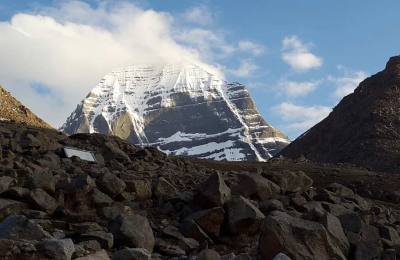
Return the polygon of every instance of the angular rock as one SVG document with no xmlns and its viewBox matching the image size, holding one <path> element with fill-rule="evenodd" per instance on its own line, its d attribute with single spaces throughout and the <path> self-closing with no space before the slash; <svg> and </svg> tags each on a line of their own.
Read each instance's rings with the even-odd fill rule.
<svg viewBox="0 0 400 260">
<path fill-rule="evenodd" d="M 353 254 L 353 258 L 357 260 L 366 259 L 364 260 L 380 259 L 383 250 L 378 228 L 370 225 L 367 225 L 363 223 L 359 233 L 346 232 L 348 238 L 351 245 L 355 248 Z"/>
<path fill-rule="evenodd" d="M 7 176 L 1 176 L 0 179 L 0 194 L 8 190 L 11 185 L 11 184 L 15 182 L 15 179 L 11 177 Z"/>
<path fill-rule="evenodd" d="M 263 175 L 269 178 L 281 188 L 282 192 L 287 193 L 294 193 L 298 192 L 301 193 L 306 191 L 312 186 L 313 182 L 311 178 L 307 176 L 304 172 L 300 171 L 296 172 L 286 170 L 278 173 L 265 173 L 264 171 Z"/>
<path fill-rule="evenodd" d="M 231 191 L 229 187 L 228 187 L 223 179 L 222 175 L 218 172 L 211 175 L 199 188 L 194 198 L 196 202 L 200 205 L 202 205 L 207 208 L 222 206 L 231 199 Z"/>
<path fill-rule="evenodd" d="M 158 198 L 170 198 L 175 196 L 177 192 L 177 191 L 176 187 L 169 182 L 169 181 L 162 177 L 159 178 L 154 191 L 154 195 Z"/>
<path fill-rule="evenodd" d="M 102 248 L 105 249 L 111 249 L 113 246 L 114 242 L 114 238 L 113 234 L 102 231 L 90 231 L 80 235 L 79 240 L 81 241 L 94 240 L 98 241 Z"/>
<path fill-rule="evenodd" d="M 275 210 L 284 211 L 284 206 L 282 202 L 276 199 L 271 199 L 273 200 L 269 200 L 263 201 L 259 203 L 259 207 L 260 211 L 264 213 L 264 214 L 268 214 L 270 212 Z"/>
<path fill-rule="evenodd" d="M 29 196 L 32 201 L 41 209 L 45 211 L 51 215 L 56 209 L 58 205 L 57 201 L 51 196 L 48 193 L 41 189 L 35 189 L 30 192 Z"/>
<path fill-rule="evenodd" d="M 339 219 L 343 228 L 346 232 L 358 233 L 360 232 L 363 225 L 363 222 L 361 218 L 358 213 L 353 212 L 349 212 L 338 216 Z"/>
<path fill-rule="evenodd" d="M 322 219 L 321 221 L 331 236 L 332 234 L 332 238 L 341 249 L 344 254 L 344 255 L 348 255 L 349 249 L 350 249 L 350 245 L 348 240 L 344 232 L 340 221 L 338 218 L 331 214 L 327 213 Z"/>
<path fill-rule="evenodd" d="M 0 224 L 0 239 L 27 240 L 37 240 L 39 241 L 45 239 L 51 238 L 51 236 L 45 231 L 43 229 L 40 225 L 36 224 L 31 220 L 27 219 L 25 216 L 19 215 L 10 215 L 4 220 Z"/>
<path fill-rule="evenodd" d="M 265 215 L 247 199 L 241 196 L 235 196 L 231 201 L 226 204 L 228 219 L 229 230 L 233 234 L 254 234 L 258 232 Z"/>
<path fill-rule="evenodd" d="M 180 229 L 185 236 L 191 238 L 193 238 L 200 242 L 204 242 L 209 244 L 213 244 L 213 241 L 199 225 L 192 219 L 188 219 L 188 220 L 183 221 L 180 226 Z"/>
<path fill-rule="evenodd" d="M 76 193 L 84 195 L 85 194 L 89 193 L 96 185 L 95 181 L 89 176 L 84 174 L 81 174 L 64 183 L 60 183 L 57 188 L 59 188 L 63 190 L 63 192 L 68 193 Z"/>
<path fill-rule="evenodd" d="M 280 191 L 280 187 L 274 183 L 260 175 L 255 173 L 251 174 L 250 173 L 246 174 L 237 174 L 237 181 L 231 188 L 233 194 L 241 195 L 248 198 L 254 198 L 263 201 L 271 199 L 279 195 Z"/>
<path fill-rule="evenodd" d="M 127 248 L 120 250 L 115 253 L 112 258 L 112 260 L 149 260 L 151 259 L 151 255 L 146 249 L 142 248 Z"/>
<path fill-rule="evenodd" d="M 321 224 L 293 217 L 283 212 L 276 211 L 271 213 L 265 220 L 261 230 L 261 234 L 259 242 L 259 252 L 262 258 L 267 260 L 272 259 L 281 252 L 285 252 L 294 259 L 346 259 L 346 257 L 341 251 L 338 245 L 334 244 L 329 234 Z"/>
<path fill-rule="evenodd" d="M 115 240 L 115 244 L 118 246 L 124 245 L 129 247 L 140 248 L 144 248 L 151 252 L 153 251 L 155 240 L 152 229 L 150 226 L 149 221 L 145 217 L 138 215 L 122 216 L 120 215 L 111 223 L 109 229 L 111 233 L 113 233 Z"/>
<path fill-rule="evenodd" d="M 355 193 L 349 188 L 341 184 L 337 183 L 332 183 L 326 187 L 326 189 L 332 192 L 337 196 L 345 198 L 353 198 L 355 195 Z"/>
<path fill-rule="evenodd" d="M 70 239 L 53 239 L 49 240 L 45 240 L 39 243 L 38 247 L 41 252 L 52 259 L 57 260 L 70 260 L 75 250 L 74 244 L 72 240 Z"/>
<path fill-rule="evenodd" d="M 189 221 L 192 220 L 198 224 L 206 233 L 214 237 L 219 237 L 220 233 L 220 229 L 222 224 L 224 221 L 224 216 L 225 212 L 223 208 L 221 207 L 216 207 L 207 210 L 203 210 L 198 212 L 196 212 L 189 216 L 187 218 L 185 221 Z"/>
<path fill-rule="evenodd" d="M 105 192 L 108 196 L 114 197 L 121 193 L 125 190 L 126 186 L 125 182 L 113 174 L 111 173 L 106 173 L 96 180 L 96 182 L 101 191 Z"/>
<path fill-rule="evenodd" d="M 378 228 L 380 236 L 382 240 L 382 241 L 386 247 L 396 248 L 400 247 L 400 237 L 398 232 L 397 231 L 397 230 L 390 226 L 384 225 L 379 225 Z"/>
<path fill-rule="evenodd" d="M 42 189 L 46 191 L 46 192 L 53 193 L 55 192 L 55 179 L 52 173 L 50 172 L 44 171 L 40 171 L 42 172 L 35 172 L 30 174 L 27 181 L 27 187 L 31 189 Z"/>
<path fill-rule="evenodd" d="M 102 192 L 96 188 L 94 188 L 91 194 L 92 201 L 96 207 L 100 207 L 107 206 L 111 205 L 114 201 L 106 194 Z"/>
<path fill-rule="evenodd" d="M 28 207 L 26 204 L 18 201 L 0 198 L 0 221 L 1 221 L 8 216 L 12 214 L 18 214 Z"/>
</svg>

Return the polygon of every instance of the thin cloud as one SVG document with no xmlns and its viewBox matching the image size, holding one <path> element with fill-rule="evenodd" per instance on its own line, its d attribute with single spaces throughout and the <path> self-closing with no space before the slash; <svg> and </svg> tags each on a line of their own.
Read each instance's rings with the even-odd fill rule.
<svg viewBox="0 0 400 260">
<path fill-rule="evenodd" d="M 304 132 L 319 122 L 327 116 L 331 111 L 331 107 L 321 106 L 304 106 L 296 105 L 292 103 L 288 102 L 283 102 L 277 106 L 272 109 L 273 112 L 278 113 L 286 124 L 287 132 L 294 132 L 298 135 Z"/>
<path fill-rule="evenodd" d="M 248 77 L 252 75 L 255 71 L 259 69 L 259 67 L 250 60 L 242 60 L 240 63 L 239 67 L 237 69 L 229 70 L 227 71 L 231 74 L 237 77 Z"/>
<path fill-rule="evenodd" d="M 212 24 L 214 20 L 214 16 L 210 10 L 206 6 L 202 5 L 203 6 L 196 6 L 189 9 L 183 14 L 184 19 L 189 22 L 196 24 L 203 25 L 208 25 Z"/>
<path fill-rule="evenodd" d="M 240 50 L 246 52 L 248 52 L 254 56 L 259 56 L 263 54 L 265 50 L 264 46 L 261 45 L 251 41 L 246 40 L 244 41 L 240 41 L 238 44 L 239 51 Z"/>
<path fill-rule="evenodd" d="M 307 95 L 311 93 L 317 89 L 321 82 L 322 81 L 301 81 L 303 82 L 291 81 L 284 80 L 278 83 L 279 87 L 279 89 L 281 89 L 285 95 L 292 97 L 302 97 Z"/>
<path fill-rule="evenodd" d="M 322 66 L 323 62 L 322 58 L 321 58 L 310 52 L 310 44 L 303 43 L 299 37 L 294 35 L 295 36 L 288 36 L 283 39 L 282 44 L 283 47 L 282 60 L 290 66 L 293 70 L 298 71 L 306 71 L 312 69 L 318 68 Z"/>
<path fill-rule="evenodd" d="M 344 75 L 340 77 L 328 76 L 328 81 L 332 82 L 335 86 L 334 97 L 340 99 L 349 94 L 353 92 L 356 87 L 366 78 L 369 77 L 367 73 L 363 71 L 350 72 L 346 71 Z"/>
</svg>

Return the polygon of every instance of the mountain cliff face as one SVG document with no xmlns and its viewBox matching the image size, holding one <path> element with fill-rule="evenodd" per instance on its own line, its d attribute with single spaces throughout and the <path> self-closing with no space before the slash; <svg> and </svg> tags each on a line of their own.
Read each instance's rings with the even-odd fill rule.
<svg viewBox="0 0 400 260">
<path fill-rule="evenodd" d="M 287 145 L 289 141 L 285 135 L 268 124 L 258 112 L 245 86 L 238 83 L 229 84 L 198 66 L 190 64 L 169 64 L 162 67 L 148 66 L 132 66 L 117 70 L 105 76 L 100 82 L 77 107 L 64 124 L 61 130 L 68 134 L 81 133 L 99 133 L 116 135 L 134 144 L 145 146 L 153 146 L 168 154 L 193 156 L 201 158 L 220 160 L 255 160 L 262 161 L 268 159 Z"/>
<path fill-rule="evenodd" d="M 10 121 L 18 123 L 22 123 L 24 124 L 42 128 L 52 128 L 48 124 L 38 117 L 16 99 L 7 91 L 0 85 L 0 121 Z"/>
<path fill-rule="evenodd" d="M 389 59 L 384 70 L 366 79 L 357 87 L 353 93 L 345 97 L 333 110 L 329 116 L 293 142 L 283 150 L 280 154 L 286 157 L 296 158 L 302 155 L 309 159 L 314 161 L 335 163 L 339 162 L 355 164 L 371 169 L 390 172 L 400 172 L 400 55 Z"/>
</svg>

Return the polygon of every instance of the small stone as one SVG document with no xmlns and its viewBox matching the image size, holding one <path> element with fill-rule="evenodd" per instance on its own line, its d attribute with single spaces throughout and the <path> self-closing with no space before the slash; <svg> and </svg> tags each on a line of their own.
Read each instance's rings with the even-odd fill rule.
<svg viewBox="0 0 400 260">
<path fill-rule="evenodd" d="M 76 258 L 73 260 L 110 260 L 110 258 L 105 250 L 101 250 L 94 253 L 83 257 Z"/>
<path fill-rule="evenodd" d="M 95 240 L 99 242 L 102 248 L 107 249 L 111 249 L 113 246 L 114 242 L 114 238 L 113 234 L 102 231 L 90 231 L 86 233 L 80 235 L 79 239 L 82 241 L 89 240 Z"/>
<path fill-rule="evenodd" d="M 209 249 L 204 249 L 206 250 L 202 250 L 197 257 L 197 260 L 220 260 L 220 255 L 215 250 Z"/>
<path fill-rule="evenodd" d="M 276 255 L 273 259 L 274 260 L 292 260 L 290 257 L 283 253 L 280 253 Z"/>
</svg>

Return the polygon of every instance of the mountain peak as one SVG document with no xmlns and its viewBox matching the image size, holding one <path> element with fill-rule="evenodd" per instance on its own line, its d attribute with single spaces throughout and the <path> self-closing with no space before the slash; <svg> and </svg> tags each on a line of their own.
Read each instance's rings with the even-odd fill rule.
<svg viewBox="0 0 400 260">
<path fill-rule="evenodd" d="M 262 161 L 271 157 L 289 142 L 286 136 L 268 124 L 258 112 L 252 99 L 246 87 L 238 83 L 228 83 L 216 73 L 210 73 L 208 69 L 203 66 L 189 63 L 176 63 L 159 66 L 149 65 L 134 65 L 114 70 L 105 76 L 96 87 L 92 90 L 71 115 L 61 129 L 68 134 L 83 132 L 97 132 L 116 135 L 134 144 L 145 146 L 154 146 L 168 154 L 181 155 L 189 155 L 201 158 L 220 160 L 257 160 Z"/>
<path fill-rule="evenodd" d="M 400 77 L 400 56 L 394 56 L 390 58 L 386 65 L 385 71 L 390 74 L 395 75 L 398 77 Z"/>
</svg>

